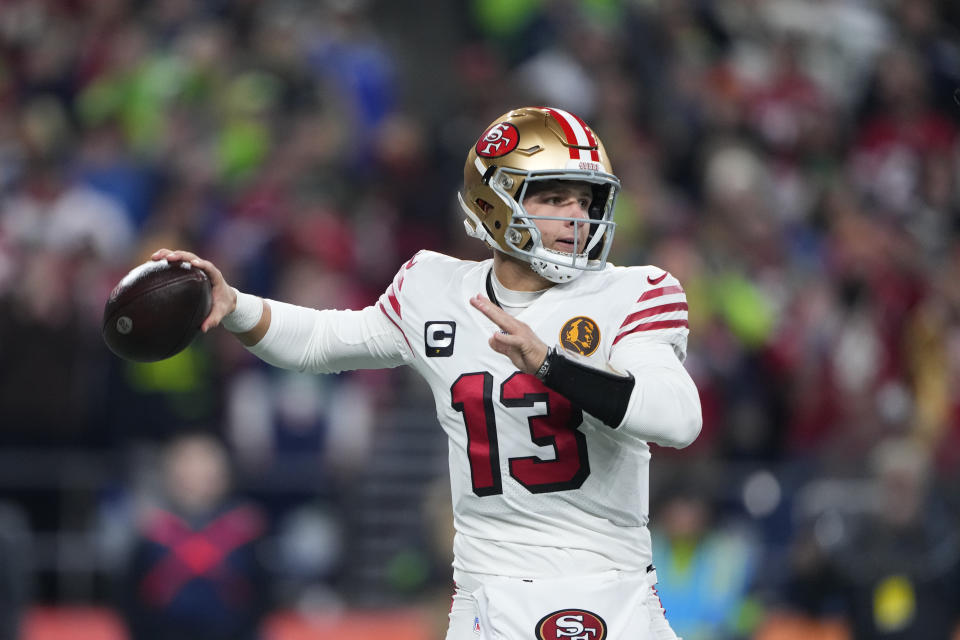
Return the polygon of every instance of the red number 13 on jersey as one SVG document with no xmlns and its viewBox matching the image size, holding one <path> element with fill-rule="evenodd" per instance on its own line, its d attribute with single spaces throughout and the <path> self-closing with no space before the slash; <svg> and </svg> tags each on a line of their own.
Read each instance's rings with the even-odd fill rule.
<svg viewBox="0 0 960 640">
<path fill-rule="evenodd" d="M 547 388 L 535 377 L 517 372 L 509 377 L 500 387 L 500 403 L 505 407 L 531 407 L 538 402 L 545 402 L 546 412 L 528 418 L 531 440 L 539 446 L 554 446 L 555 458 L 546 460 L 537 456 L 513 457 L 508 460 L 510 475 L 533 494 L 578 489 L 590 474 L 585 435 L 576 429 L 582 423 L 582 412 L 561 395 Z M 467 449 L 474 493 L 480 497 L 502 493 L 498 443 L 492 394 L 494 377 L 488 372 L 462 374 L 451 387 L 452 407 L 463 415 L 468 437 Z"/>
</svg>

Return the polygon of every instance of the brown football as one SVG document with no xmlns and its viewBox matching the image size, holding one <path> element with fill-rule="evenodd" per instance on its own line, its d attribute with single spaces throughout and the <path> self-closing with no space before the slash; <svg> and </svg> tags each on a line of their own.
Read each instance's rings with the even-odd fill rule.
<svg viewBox="0 0 960 640">
<path fill-rule="evenodd" d="M 212 302 L 211 285 L 205 273 L 186 262 L 169 263 L 165 260 L 147 262 L 131 270 L 115 287 L 105 305 L 102 329 L 104 341 L 113 353 L 124 359 L 139 362 L 150 362 L 166 359 L 182 351 L 193 341 L 210 310 Z"/>
</svg>

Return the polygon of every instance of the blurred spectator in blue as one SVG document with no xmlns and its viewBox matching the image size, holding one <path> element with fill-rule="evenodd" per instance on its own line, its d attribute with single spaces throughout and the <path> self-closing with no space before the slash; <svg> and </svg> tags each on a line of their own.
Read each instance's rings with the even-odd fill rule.
<svg viewBox="0 0 960 640">
<path fill-rule="evenodd" d="M 747 637 L 757 620 L 756 607 L 749 595 L 759 556 L 759 546 L 747 530 L 726 524 L 718 517 L 719 510 L 708 490 L 694 481 L 664 492 L 664 497 L 652 522 L 656 523 L 651 531 L 658 579 L 657 589 L 677 635 L 687 640 L 724 640 Z"/>
<path fill-rule="evenodd" d="M 152 204 L 157 194 L 160 178 L 156 170 L 130 156 L 123 144 L 119 127 L 114 123 L 107 123 L 100 126 L 92 127 L 84 134 L 79 151 L 78 166 L 78 176 L 83 183 L 108 196 L 122 206 L 128 219 L 136 229 L 141 228 L 151 212 Z"/>
<path fill-rule="evenodd" d="M 258 638 L 261 619 L 268 606 L 268 584 L 259 549 L 266 532 L 266 521 L 259 508 L 234 494 L 231 488 L 231 474 L 226 450 L 214 437 L 202 434 L 187 434 L 173 438 L 164 454 L 162 472 L 165 494 L 143 519 L 129 562 L 123 595 L 125 615 L 133 638 L 137 640 L 252 640 Z"/>
<path fill-rule="evenodd" d="M 381 43 L 367 16 L 367 0 L 327 0 L 321 4 L 320 16 L 315 20 L 316 28 L 307 45 L 307 55 L 311 66 L 326 94 L 334 100 L 343 126 L 349 129 L 351 160 L 359 170 L 368 169 L 376 129 L 396 109 L 398 98 L 395 63 L 386 47 Z M 296 20 L 304 20 L 305 16 L 299 15 Z"/>
<path fill-rule="evenodd" d="M 960 544 L 955 513 L 948 507 L 933 481 L 929 456 L 916 440 L 896 436 L 882 442 L 873 449 L 869 460 L 872 474 L 865 491 L 857 492 L 854 485 L 845 492 L 848 497 L 816 517 L 809 535 L 799 535 L 794 547 L 792 572 L 785 590 L 787 604 L 814 617 L 842 617 L 849 626 L 853 638 L 903 640 L 921 638 L 952 638 L 960 629 Z"/>
</svg>

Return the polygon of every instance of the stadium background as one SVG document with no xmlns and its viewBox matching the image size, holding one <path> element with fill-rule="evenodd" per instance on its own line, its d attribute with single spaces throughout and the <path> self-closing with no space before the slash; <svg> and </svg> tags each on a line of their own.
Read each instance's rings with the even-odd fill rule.
<svg viewBox="0 0 960 640">
<path fill-rule="evenodd" d="M 134 366 L 111 357 L 98 336 L 103 302 L 120 276 L 160 246 L 189 248 L 217 263 L 233 285 L 253 293 L 317 307 L 359 308 L 375 300 L 399 265 L 421 247 L 481 259 L 485 248 L 463 234 L 455 198 L 466 150 L 487 123 L 511 106 L 547 103 L 577 112 L 603 136 L 624 188 L 616 213 L 615 263 L 663 265 L 684 282 L 691 309 L 688 366 L 701 392 L 705 430 L 691 449 L 654 452 L 653 521 L 661 595 L 671 620 L 686 639 L 846 638 L 864 623 L 884 632 L 874 637 L 933 637 L 960 618 L 957 461 L 960 456 L 960 275 L 958 145 L 960 66 L 960 6 L 947 0 L 463 0 L 452 2 L 205 0 L 6 0 L 0 11 L 0 638 L 123 638 L 133 597 L 129 571 L 148 508 L 164 502 L 174 456 L 190 450 L 201 477 L 215 477 L 219 453 L 211 443 L 168 449 L 183 434 L 209 433 L 225 446 L 233 495 L 255 510 L 258 596 L 265 638 L 350 637 L 441 638 L 451 590 L 445 444 L 424 385 L 402 370 L 310 377 L 267 369 L 218 330 L 168 362 Z"/>
</svg>

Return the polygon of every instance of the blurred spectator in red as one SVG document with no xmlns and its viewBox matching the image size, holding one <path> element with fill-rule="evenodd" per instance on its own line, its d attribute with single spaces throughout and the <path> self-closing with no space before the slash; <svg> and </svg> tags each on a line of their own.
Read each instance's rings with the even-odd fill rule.
<svg viewBox="0 0 960 640">
<path fill-rule="evenodd" d="M 851 150 L 851 167 L 856 185 L 880 212 L 907 220 L 915 214 L 917 199 L 920 194 L 924 169 L 928 162 L 939 162 L 953 167 L 957 141 L 956 124 L 936 105 L 931 104 L 930 88 L 922 60 L 914 49 L 901 45 L 887 51 L 877 65 L 874 93 L 869 96 L 864 108 L 865 112 Z"/>
<path fill-rule="evenodd" d="M 177 437 L 167 446 L 163 460 L 164 493 L 161 500 L 146 513 L 130 558 L 124 590 L 124 612 L 133 638 L 140 640 L 251 640 L 258 638 L 261 619 L 268 606 L 268 586 L 259 548 L 266 532 L 266 522 L 259 508 L 235 495 L 231 489 L 230 469 L 226 449 L 214 438 L 208 435 L 190 434 Z"/>
</svg>

